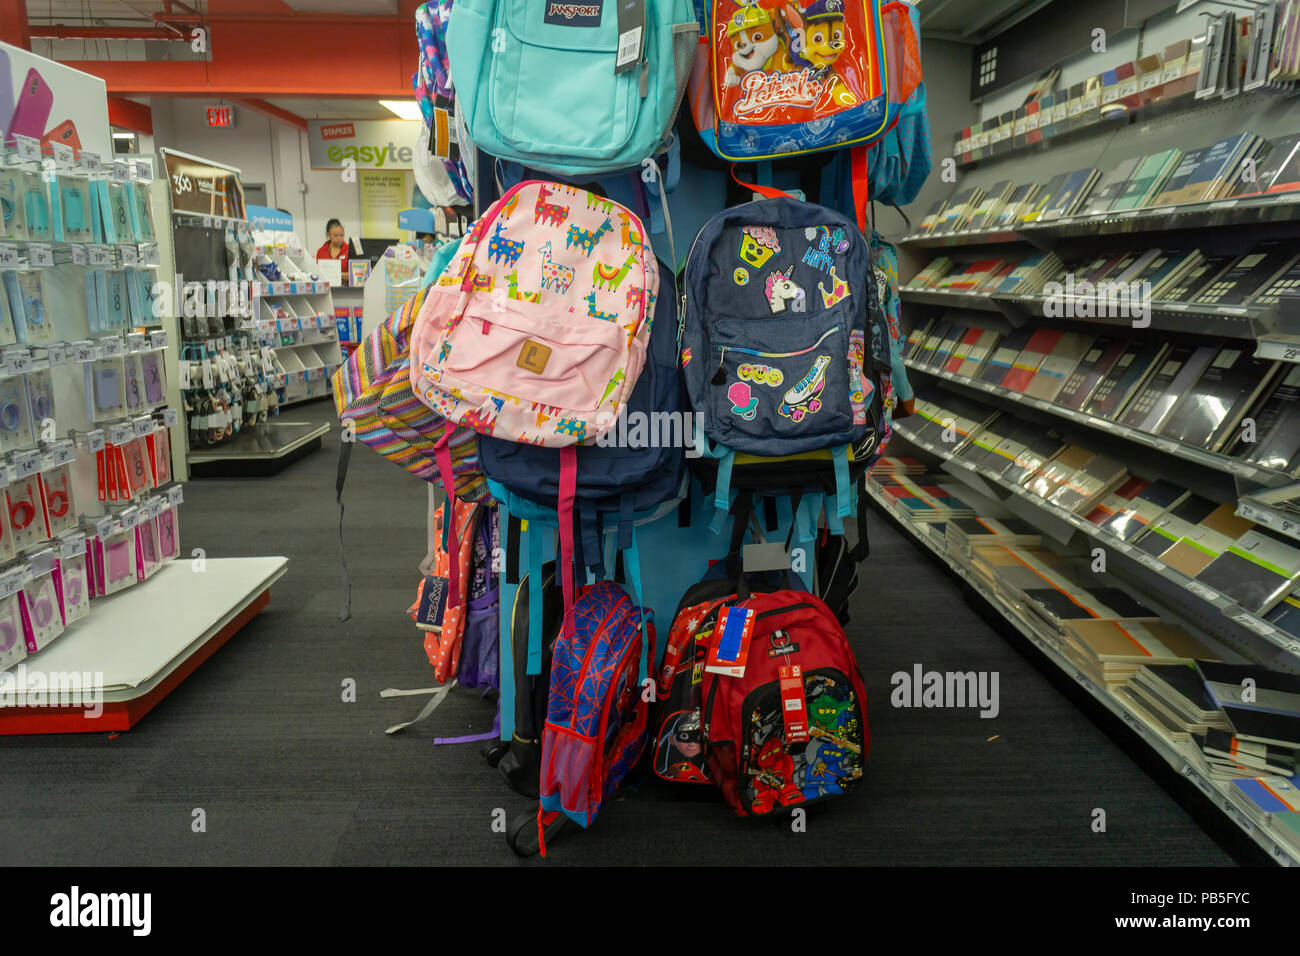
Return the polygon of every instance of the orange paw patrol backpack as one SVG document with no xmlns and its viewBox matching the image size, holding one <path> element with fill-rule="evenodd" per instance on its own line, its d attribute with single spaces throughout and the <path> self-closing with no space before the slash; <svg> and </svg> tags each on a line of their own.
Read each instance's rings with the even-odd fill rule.
<svg viewBox="0 0 1300 956">
<path fill-rule="evenodd" d="M 690 87 L 692 118 L 706 144 L 721 158 L 739 161 L 764 160 L 794 154 L 869 145 L 886 132 L 896 116 L 890 105 L 885 37 L 880 0 L 702 0 L 704 25 Z"/>
</svg>

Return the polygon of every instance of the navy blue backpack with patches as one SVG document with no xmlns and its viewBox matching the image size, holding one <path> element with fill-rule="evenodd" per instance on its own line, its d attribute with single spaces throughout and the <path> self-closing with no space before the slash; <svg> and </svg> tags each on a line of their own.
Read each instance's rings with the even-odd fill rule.
<svg viewBox="0 0 1300 956">
<path fill-rule="evenodd" d="M 835 533 L 841 519 L 858 512 L 856 490 L 862 474 L 881 456 L 888 431 L 884 407 L 889 395 L 889 331 L 879 301 L 866 240 L 852 220 L 830 209 L 781 195 L 727 209 L 712 218 L 698 234 L 686 264 L 681 357 L 689 398 L 697 417 L 697 471 L 706 489 L 713 493 L 719 517 L 729 509 L 732 489 L 770 495 L 818 492 L 828 495 L 827 519 Z"/>
</svg>

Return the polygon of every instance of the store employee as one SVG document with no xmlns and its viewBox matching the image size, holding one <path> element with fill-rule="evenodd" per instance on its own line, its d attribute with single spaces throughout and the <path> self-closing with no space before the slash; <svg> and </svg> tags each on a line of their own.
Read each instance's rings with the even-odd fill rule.
<svg viewBox="0 0 1300 956">
<path fill-rule="evenodd" d="M 327 224 L 327 241 L 317 250 L 316 259 L 337 259 L 341 261 L 341 269 L 344 276 L 348 274 L 348 264 L 349 244 L 345 237 L 343 226 L 338 219 L 330 219 Z"/>
</svg>

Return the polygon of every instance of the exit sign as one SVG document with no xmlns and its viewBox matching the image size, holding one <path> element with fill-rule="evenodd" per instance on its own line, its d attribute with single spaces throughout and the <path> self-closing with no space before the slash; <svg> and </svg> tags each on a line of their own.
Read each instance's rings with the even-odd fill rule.
<svg viewBox="0 0 1300 956">
<path fill-rule="evenodd" d="M 233 125 L 232 118 L 232 107 L 228 106 L 213 106 L 206 109 L 207 123 L 210 127 L 229 127 Z"/>
</svg>

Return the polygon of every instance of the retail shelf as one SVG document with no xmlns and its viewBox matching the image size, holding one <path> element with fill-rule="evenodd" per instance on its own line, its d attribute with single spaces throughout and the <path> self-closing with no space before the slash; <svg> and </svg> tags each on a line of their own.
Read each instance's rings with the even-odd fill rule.
<svg viewBox="0 0 1300 956">
<path fill-rule="evenodd" d="M 1158 301 L 1150 303 L 1150 315 L 1142 317 L 1144 324 L 1138 326 L 1128 309 L 1116 309 L 1116 315 L 1079 315 L 1079 304 L 1089 300 L 1063 296 L 1058 299 L 1038 294 L 1029 295 L 902 289 L 900 295 L 903 301 L 932 306 L 994 311 L 1024 320 L 1044 318 L 1120 327 L 1141 331 L 1146 329 L 1236 338 L 1260 341 L 1257 352 L 1276 340 L 1265 357 L 1274 357 L 1273 349 L 1291 355 L 1290 361 L 1300 362 L 1300 342 L 1288 345 L 1285 335 L 1300 328 L 1300 303 L 1284 300 L 1284 305 L 1234 307 Z"/>
<path fill-rule="evenodd" d="M 337 291 L 337 286 L 332 290 L 329 284 L 322 280 L 312 281 L 297 280 L 276 282 L 256 281 L 252 282 L 253 291 L 260 297 L 269 297 L 287 295 L 312 295 L 328 293 L 332 291 Z"/>
<path fill-rule="evenodd" d="M 1169 205 L 1062 218 L 1046 222 L 1023 223 L 1013 229 L 935 234 L 917 232 L 901 239 L 900 244 L 915 248 L 954 247 L 1022 242 L 1040 244 L 1045 240 L 1091 236 L 1208 229 L 1253 225 L 1263 223 L 1300 221 L 1300 190 L 1253 197 L 1244 197 L 1189 204 Z"/>
<path fill-rule="evenodd" d="M 262 425 L 249 429 L 218 445 L 192 450 L 189 455 L 190 470 L 195 477 L 219 477 L 265 475 L 274 474 L 320 447 L 322 437 L 329 432 L 329 425 L 304 422 L 285 422 L 276 417 Z"/>
<path fill-rule="evenodd" d="M 1274 506 L 1282 501 L 1294 501 L 1300 498 L 1300 484 L 1294 484 L 1277 489 L 1249 496 L 1243 496 L 1239 502 L 1237 515 L 1300 541 L 1300 517 L 1294 512 L 1280 510 Z"/>
<path fill-rule="evenodd" d="M 1045 518 L 1056 523 L 1063 522 L 1111 552 L 1121 555 L 1129 562 L 1128 569 L 1138 572 L 1132 575 L 1156 595 L 1156 599 L 1190 608 L 1190 616 L 1199 620 L 1207 616 L 1227 629 L 1217 634 L 1243 653 L 1256 659 L 1272 658 L 1271 663 L 1293 671 L 1300 670 L 1300 640 L 1247 611 L 1231 599 L 1164 564 L 1145 552 L 1105 532 L 1087 520 L 1040 498 L 1022 486 L 979 468 L 954 455 L 961 446 L 942 448 L 920 439 L 904 424 L 896 422 L 894 428 L 903 438 L 959 469 L 977 476 L 983 482 L 1001 489 L 1027 507 L 1018 510 L 1035 521 Z M 1248 653 L 1244 648 L 1261 649 Z M 1065 541 L 1059 534 L 1052 537 Z"/>
<path fill-rule="evenodd" d="M 1273 838 L 1272 829 L 1255 824 L 1232 802 L 1228 785 L 1210 778 L 1198 749 L 1193 746 L 1171 742 L 1143 718 L 1126 707 L 1123 702 L 1076 667 L 1062 652 L 1060 639 L 1027 623 L 1005 599 L 991 590 L 948 555 L 946 550 L 911 519 L 904 509 L 881 494 L 868 482 L 866 487 L 871 498 L 907 532 L 938 557 L 947 568 L 1001 615 L 1042 654 L 1109 712 L 1121 719 L 1139 741 L 1148 747 L 1204 794 L 1212 804 L 1268 854 L 1271 859 L 1283 866 L 1300 866 L 1300 849 Z"/>
<path fill-rule="evenodd" d="M 15 686 L 0 696 L 0 734 L 124 731 L 131 727 L 269 603 L 269 588 L 285 574 L 288 562 L 283 556 L 252 558 L 209 558 L 199 567 L 186 558 L 166 562 L 151 579 L 92 603 L 91 613 L 45 648 L 9 670 Z M 70 692 L 60 707 L 48 697 L 34 697 L 33 675 L 44 675 L 47 688 L 55 679 Z M 102 713 L 94 716 L 95 702 L 102 702 Z"/>
<path fill-rule="evenodd" d="M 1285 473 L 1261 467 L 1232 457 L 1143 432 L 1114 422 L 1070 409 L 992 384 L 963 376 L 924 367 L 908 359 L 906 365 L 916 371 L 993 398 L 1036 409 L 1072 423 L 1138 443 L 1205 468 L 1264 484 L 1292 477 Z"/>
</svg>

